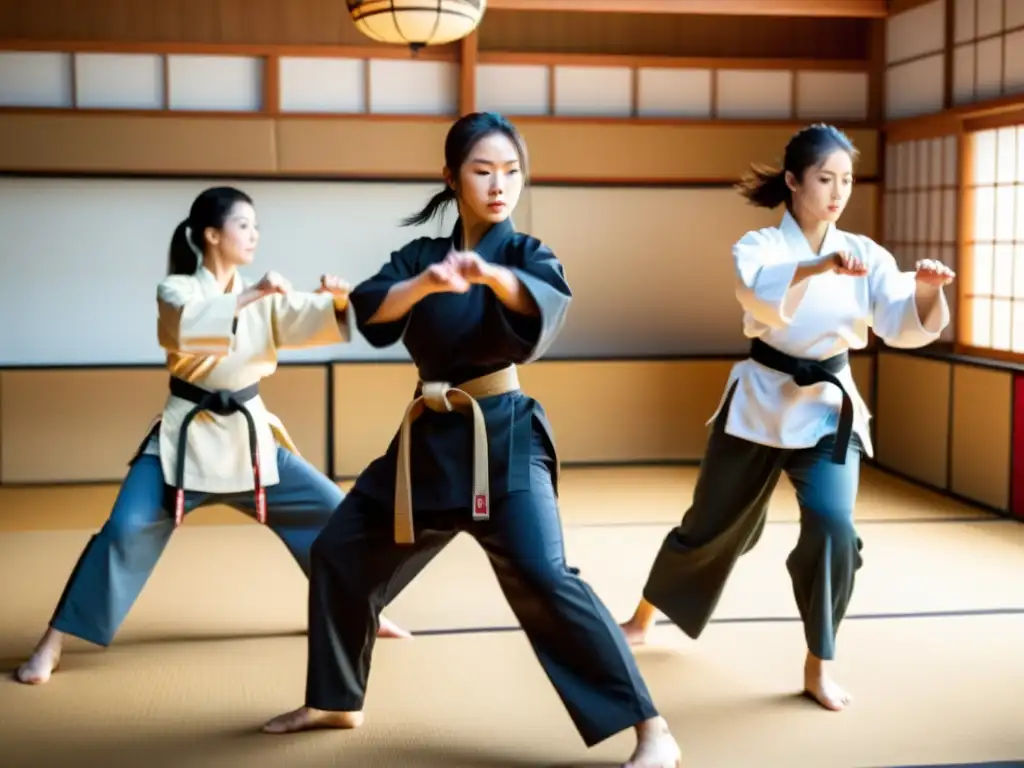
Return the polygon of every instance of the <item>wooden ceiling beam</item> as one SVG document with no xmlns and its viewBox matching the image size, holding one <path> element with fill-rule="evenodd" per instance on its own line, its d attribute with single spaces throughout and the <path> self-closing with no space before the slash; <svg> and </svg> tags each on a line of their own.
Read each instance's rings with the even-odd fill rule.
<svg viewBox="0 0 1024 768">
<path fill-rule="evenodd" d="M 488 9 L 519 11 L 556 11 L 726 15 L 805 17 L 884 18 L 888 15 L 888 0 L 488 0 Z"/>
</svg>

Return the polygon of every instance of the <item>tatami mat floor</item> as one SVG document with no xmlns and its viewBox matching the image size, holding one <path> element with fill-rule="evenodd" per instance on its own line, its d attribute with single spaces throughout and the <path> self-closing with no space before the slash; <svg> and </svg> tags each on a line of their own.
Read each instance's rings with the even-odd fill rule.
<svg viewBox="0 0 1024 768">
<path fill-rule="evenodd" d="M 265 719 L 301 702 L 305 661 L 305 580 L 275 538 L 257 525 L 222 525 L 238 515 L 207 509 L 178 532 L 114 645 L 105 652 L 71 641 L 61 669 L 46 687 L 0 683 L 0 766 L 224 766 L 492 767 L 614 765 L 628 757 L 633 740 L 627 732 L 590 751 L 584 749 L 497 588 L 485 558 L 470 538 L 460 536 L 388 610 L 390 616 L 419 635 L 413 640 L 378 643 L 364 729 L 349 733 L 324 732 L 272 738 L 255 731 Z M 739 563 L 709 630 L 695 643 L 671 626 L 659 626 L 638 656 L 644 676 L 684 748 L 687 766 L 858 768 L 965 764 L 1024 759 L 1020 693 L 1024 686 L 1024 528 L 866 469 L 858 511 L 865 561 L 841 639 L 836 674 L 855 694 L 854 706 L 843 714 L 827 713 L 798 698 L 803 646 L 784 561 L 797 536 L 795 501 L 788 486 L 779 489 L 762 542 Z M 619 618 L 629 616 L 660 539 L 688 503 L 696 470 L 688 469 L 567 470 L 562 501 L 568 555 Z M 101 524 L 114 489 L 94 488 L 0 489 L 0 656 L 9 671 L 30 651 L 91 528 Z"/>
</svg>

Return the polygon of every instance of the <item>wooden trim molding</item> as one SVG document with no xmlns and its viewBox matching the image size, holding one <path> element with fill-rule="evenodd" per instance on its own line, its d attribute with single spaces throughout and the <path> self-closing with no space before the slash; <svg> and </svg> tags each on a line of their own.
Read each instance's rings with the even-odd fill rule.
<svg viewBox="0 0 1024 768">
<path fill-rule="evenodd" d="M 852 59 L 799 59 L 781 58 L 650 56 L 607 54 L 481 51 L 476 62 L 483 65 L 500 64 L 562 66 L 588 66 L 642 68 L 669 68 L 727 70 L 742 69 L 746 70 L 839 71 L 868 72 L 870 65 L 869 61 Z"/>
<path fill-rule="evenodd" d="M 959 106 L 933 114 L 901 119 L 887 122 L 883 130 L 890 141 L 905 141 L 954 134 L 962 131 L 979 130 L 1022 122 L 1024 115 L 1024 93 L 1017 93 L 996 98 Z"/>
<path fill-rule="evenodd" d="M 488 7 L 495 10 L 526 11 L 554 11 L 683 14 L 807 17 L 884 18 L 889 14 L 888 0 L 489 0 Z"/>
<path fill-rule="evenodd" d="M 395 59 L 458 62 L 460 46 L 456 43 L 440 46 L 431 46 L 414 53 L 407 47 L 399 46 L 306 45 L 230 44 L 163 42 L 51 41 L 43 40 L 0 39 L 0 51 L 82 53 L 148 54 L 175 55 L 213 55 L 259 57 L 297 57 L 374 59 Z"/>
</svg>

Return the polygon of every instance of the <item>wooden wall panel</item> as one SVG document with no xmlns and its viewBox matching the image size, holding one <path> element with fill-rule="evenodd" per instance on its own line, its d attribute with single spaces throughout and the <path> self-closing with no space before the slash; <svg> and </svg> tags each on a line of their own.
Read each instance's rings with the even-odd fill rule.
<svg viewBox="0 0 1024 768">
<path fill-rule="evenodd" d="M 0 113 L 0 171 L 18 171 L 195 174 L 400 178 L 439 178 L 444 138 L 451 121 L 446 118 L 399 118 L 384 120 L 359 116 L 315 119 L 294 117 L 274 118 L 226 116 L 188 117 L 165 115 Z M 682 181 L 722 182 L 740 178 L 751 162 L 776 162 L 797 125 L 733 125 L 563 121 L 523 117 L 515 120 L 528 144 L 535 181 L 619 182 Z M 879 133 L 869 128 L 848 132 L 862 152 L 858 170 L 860 177 L 873 177 L 879 170 Z"/>
<path fill-rule="evenodd" d="M 546 407 L 556 432 L 562 461 L 568 464 L 609 464 L 643 462 L 697 462 L 704 453 L 708 421 L 720 401 L 733 360 L 724 357 L 667 360 L 543 361 L 521 368 L 523 389 Z M 166 373 L 160 368 L 7 369 L 0 372 L 0 482 L 10 485 L 29 484 L 120 482 L 130 458 L 166 398 Z M 388 447 L 416 385 L 416 374 L 412 363 L 331 363 L 332 388 L 328 391 L 328 364 L 283 365 L 261 388 L 268 408 L 280 416 L 303 455 L 320 470 L 351 478 Z M 854 375 L 867 400 L 872 392 L 870 354 L 853 356 Z M 328 467 L 328 440 L 333 451 L 333 465 Z"/>
<path fill-rule="evenodd" d="M 787 142 L 797 128 L 796 124 L 751 126 L 702 124 L 631 124 L 611 122 L 580 124 L 523 118 L 517 121 L 529 145 L 535 175 L 547 178 L 663 179 L 724 180 L 739 178 L 752 162 L 778 163 Z M 849 135 L 862 151 L 858 171 L 861 176 L 870 177 L 878 173 L 878 133 L 872 129 L 850 130 Z"/>
<path fill-rule="evenodd" d="M 957 494 L 1001 510 L 1008 509 L 1010 501 L 1011 447 L 1012 382 L 1013 376 L 1010 372 L 983 368 L 964 364 L 954 364 L 953 371 L 951 442 L 950 490 Z"/>
<path fill-rule="evenodd" d="M 158 368 L 59 369 L 58 368 L 0 370 L 4 398 L 0 406 L 0 482 L 7 484 L 119 481 L 127 470 L 127 464 L 155 417 L 159 415 L 167 394 L 167 373 Z M 322 366 L 284 366 L 261 387 L 268 407 L 282 418 L 300 452 L 316 466 L 326 470 L 327 414 L 326 369 Z"/>
<path fill-rule="evenodd" d="M 416 369 L 412 363 L 390 363 L 351 363 L 333 364 L 332 368 L 334 407 L 333 411 L 334 473 L 336 477 L 351 477 L 360 473 L 368 463 L 384 452 L 397 430 L 405 410 L 414 392 L 417 381 Z"/>
<path fill-rule="evenodd" d="M 793 18 L 614 13 L 522 12 L 489 10 L 480 29 L 480 50 L 525 51 L 545 51 L 569 53 L 607 53 L 641 55 L 672 55 L 730 57 L 795 57 L 867 60 L 870 20 L 860 19 Z"/>
<path fill-rule="evenodd" d="M 0 171 L 37 171 L 71 173 L 94 172 L 125 174 L 131 173 L 273 175 L 278 167 L 274 120 L 263 118 L 152 116 L 113 114 L 79 114 L 1 113 L 0 118 Z"/>
<path fill-rule="evenodd" d="M 624 53 L 633 54 L 753 57 L 773 56 L 866 59 L 867 23 L 862 19 L 729 17 L 671 14 L 523 12 L 488 9 L 480 27 L 482 50 Z M 127 4 L 121 0 L 92 0 L 85 4 L 72 0 L 0 0 L 0 19 L 5 38 L 77 41 L 216 43 L 220 44 L 357 45 L 388 48 L 361 35 L 354 27 L 341 0 L 245 0 L 152 0 Z"/>
<path fill-rule="evenodd" d="M 679 360 L 675 361 L 635 361 L 553 362 L 524 368 L 521 377 L 524 390 L 543 404 L 551 419 L 563 463 L 606 464 L 642 462 L 697 461 L 703 455 L 707 433 L 705 424 L 721 398 L 732 362 L 728 360 Z"/>
<path fill-rule="evenodd" d="M 155 415 L 160 413 L 167 391 L 167 373 L 159 369 L 42 369 L 6 370 L 2 372 L 4 397 L 0 409 L 0 420 L 3 424 L 0 480 L 4 483 L 39 483 L 84 482 L 121 479 L 127 470 L 127 463 L 140 444 Z"/>
<path fill-rule="evenodd" d="M 1002 514 L 1019 514 L 1014 511 L 1015 498 L 1024 498 L 1023 486 L 1014 475 L 1017 465 L 1024 466 L 1018 446 L 1024 444 L 1014 434 L 1015 419 L 1020 422 L 1014 399 L 1014 372 L 1001 365 L 974 362 L 959 356 L 886 350 L 879 350 L 877 362 L 879 378 L 877 388 L 876 463 L 903 476 L 921 482 L 968 503 L 975 503 Z"/>
<path fill-rule="evenodd" d="M 328 454 L 330 393 L 328 389 L 328 371 L 326 365 L 281 365 L 276 373 L 261 383 L 261 395 L 268 409 L 281 419 L 301 455 L 318 469 L 326 473 L 330 469 L 327 462 Z"/>
<path fill-rule="evenodd" d="M 880 350 L 877 361 L 876 445 L 875 454 L 879 463 L 904 475 L 939 488 L 947 486 L 948 442 L 950 425 L 951 363 Z"/>
</svg>

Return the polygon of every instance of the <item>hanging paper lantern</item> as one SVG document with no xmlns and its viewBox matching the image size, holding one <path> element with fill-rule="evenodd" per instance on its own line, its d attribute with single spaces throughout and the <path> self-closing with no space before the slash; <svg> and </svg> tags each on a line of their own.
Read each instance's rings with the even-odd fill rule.
<svg viewBox="0 0 1024 768">
<path fill-rule="evenodd" d="M 441 45 L 459 40 L 467 36 L 477 28 L 485 11 L 487 0 L 346 0 L 350 15 L 358 30 L 371 39 L 385 43 L 408 45 L 415 50 L 428 45 Z"/>
</svg>

